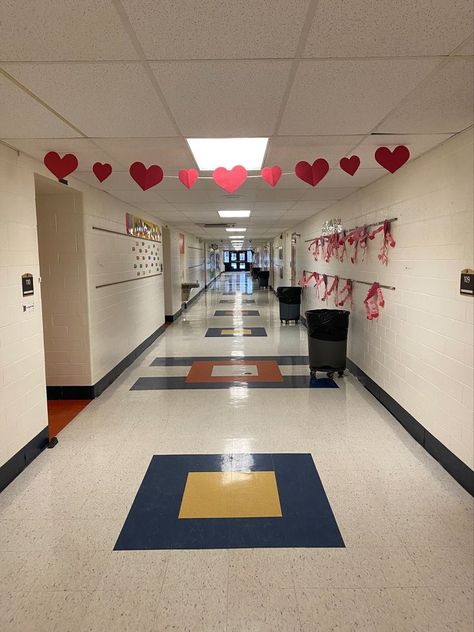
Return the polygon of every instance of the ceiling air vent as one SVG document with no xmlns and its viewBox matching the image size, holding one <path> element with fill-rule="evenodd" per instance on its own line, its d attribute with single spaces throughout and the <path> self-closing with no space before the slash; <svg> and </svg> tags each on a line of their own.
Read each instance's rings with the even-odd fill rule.
<svg viewBox="0 0 474 632">
<path fill-rule="evenodd" d="M 224 228 L 228 227 L 231 228 L 235 226 L 235 224 L 233 223 L 207 223 L 203 224 L 199 225 L 206 228 Z"/>
</svg>

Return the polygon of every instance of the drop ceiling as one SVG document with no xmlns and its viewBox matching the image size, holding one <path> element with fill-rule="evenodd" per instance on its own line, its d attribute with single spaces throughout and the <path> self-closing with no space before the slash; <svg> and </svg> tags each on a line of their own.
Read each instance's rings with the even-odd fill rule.
<svg viewBox="0 0 474 632">
<path fill-rule="evenodd" d="M 473 10 L 471 0 L 418 0 L 414 2 L 348 0 L 215 0 L 160 2 L 153 0 L 20 0 L 6 1 L 0 7 L 0 140 L 40 160 L 50 150 L 75 153 L 80 161 L 76 177 L 174 226 L 213 241 L 226 236 L 224 228 L 204 228 L 204 223 L 218 223 L 217 209 L 252 209 L 251 218 L 236 224 L 248 227 L 245 238 L 266 240 L 387 174 L 372 158 L 377 145 L 407 144 L 413 159 L 473 124 Z M 270 137 L 265 165 L 280 164 L 284 172 L 292 172 L 295 162 L 323 156 L 330 162 L 331 171 L 315 190 L 290 175 L 284 175 L 274 190 L 259 178 L 251 178 L 233 195 L 228 195 L 209 179 L 200 179 L 190 192 L 174 177 L 143 193 L 128 175 L 128 167 L 135 160 L 162 165 L 167 176 L 176 176 L 178 169 L 196 167 L 185 137 Z M 353 178 L 338 169 L 339 158 L 354 153 L 361 157 L 362 166 Z M 115 172 L 101 185 L 89 170 L 94 161 L 110 162 Z"/>
</svg>

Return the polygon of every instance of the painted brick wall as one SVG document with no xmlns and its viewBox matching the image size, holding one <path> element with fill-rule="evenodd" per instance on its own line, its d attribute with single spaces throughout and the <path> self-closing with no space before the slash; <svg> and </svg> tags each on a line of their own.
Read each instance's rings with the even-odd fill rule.
<svg viewBox="0 0 474 632">
<path fill-rule="evenodd" d="M 48 386 L 59 385 L 91 385 L 91 369 L 88 314 L 88 303 L 86 273 L 82 194 L 73 190 L 64 193 L 36 195 L 42 303 L 46 368 L 46 382 Z"/>
<path fill-rule="evenodd" d="M 39 267 L 36 222 L 35 194 L 33 174 L 25 160 L 15 152 L 0 144 L 0 466 L 4 463 L 47 426 L 47 414 L 45 380 L 41 302 L 39 283 Z M 27 299 L 22 297 L 21 278 L 22 273 L 32 273 L 36 292 L 33 297 Z M 23 304 L 34 304 L 34 311 L 23 312 Z"/>
<path fill-rule="evenodd" d="M 398 173 L 386 176 L 295 227 L 299 234 L 297 257 L 298 279 L 304 269 L 396 286 L 396 291 L 385 291 L 386 304 L 378 321 L 366 321 L 363 303 L 368 287 L 355 284 L 355 307 L 351 316 L 348 356 L 419 421 L 428 430 L 469 466 L 473 468 L 473 298 L 459 294 L 460 270 L 473 267 L 473 134 L 471 128 L 404 166 Z M 392 233 L 398 244 L 389 254 L 389 263 L 386 268 L 376 259 L 380 238 L 370 243 L 366 261 L 354 265 L 332 261 L 328 264 L 314 261 L 304 241 L 320 234 L 323 221 L 340 216 L 346 228 L 398 216 Z M 314 290 L 307 287 L 304 291 L 303 310 L 326 306 L 316 299 Z"/>
</svg>

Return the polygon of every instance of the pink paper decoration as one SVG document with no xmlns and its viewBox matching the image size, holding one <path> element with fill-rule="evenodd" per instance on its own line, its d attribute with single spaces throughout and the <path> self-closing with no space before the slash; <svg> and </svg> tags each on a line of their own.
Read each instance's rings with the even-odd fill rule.
<svg viewBox="0 0 474 632">
<path fill-rule="evenodd" d="M 162 168 L 157 165 L 152 165 L 147 168 L 142 162 L 135 162 L 130 167 L 129 171 L 131 176 L 140 187 L 145 191 L 155 186 L 161 182 L 164 176 Z"/>
<path fill-rule="evenodd" d="M 273 187 L 275 187 L 282 175 L 282 170 L 280 166 L 276 165 L 270 167 L 264 167 L 261 171 L 261 177 L 269 184 Z"/>
<path fill-rule="evenodd" d="M 403 145 L 399 145 L 393 151 L 386 147 L 379 147 L 375 153 L 375 159 L 380 165 L 393 174 L 408 161 L 410 154 L 409 149 Z"/>
<path fill-rule="evenodd" d="M 93 172 L 98 180 L 102 182 L 110 176 L 112 172 L 112 167 L 109 163 L 105 163 L 95 162 L 92 168 Z"/>
<path fill-rule="evenodd" d="M 77 169 L 78 165 L 78 161 L 76 156 L 72 154 L 66 154 L 61 158 L 57 152 L 49 151 L 45 156 L 43 161 L 48 170 L 60 180 L 63 179 Z"/>
<path fill-rule="evenodd" d="M 344 157 L 341 159 L 339 164 L 341 169 L 347 173 L 352 176 L 356 173 L 360 165 L 360 158 L 356 155 L 350 157 Z"/>
<path fill-rule="evenodd" d="M 179 179 L 186 188 L 191 189 L 197 181 L 199 174 L 197 170 L 192 168 L 187 170 L 183 169 L 178 172 Z"/>
<path fill-rule="evenodd" d="M 298 162 L 295 167 L 295 173 L 297 177 L 314 187 L 325 177 L 329 170 L 329 163 L 323 158 L 318 158 L 311 164 L 305 161 Z"/>
<path fill-rule="evenodd" d="M 247 170 L 242 166 L 238 165 L 233 167 L 230 171 L 223 167 L 217 168 L 213 173 L 213 178 L 217 185 L 229 193 L 233 193 L 243 185 L 247 178 Z"/>
</svg>

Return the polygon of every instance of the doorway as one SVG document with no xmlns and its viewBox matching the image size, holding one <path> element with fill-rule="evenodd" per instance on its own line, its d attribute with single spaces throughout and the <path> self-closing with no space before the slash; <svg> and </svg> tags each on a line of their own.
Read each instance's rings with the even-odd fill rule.
<svg viewBox="0 0 474 632">
<path fill-rule="evenodd" d="M 91 375 L 88 327 L 87 292 L 82 193 L 65 185 L 35 174 L 35 189 L 38 247 L 40 270 L 40 293 L 43 329 L 44 351 L 48 406 L 48 425 L 50 438 L 55 436 L 89 403 L 90 399 L 82 399 L 83 386 L 90 384 Z"/>
</svg>

